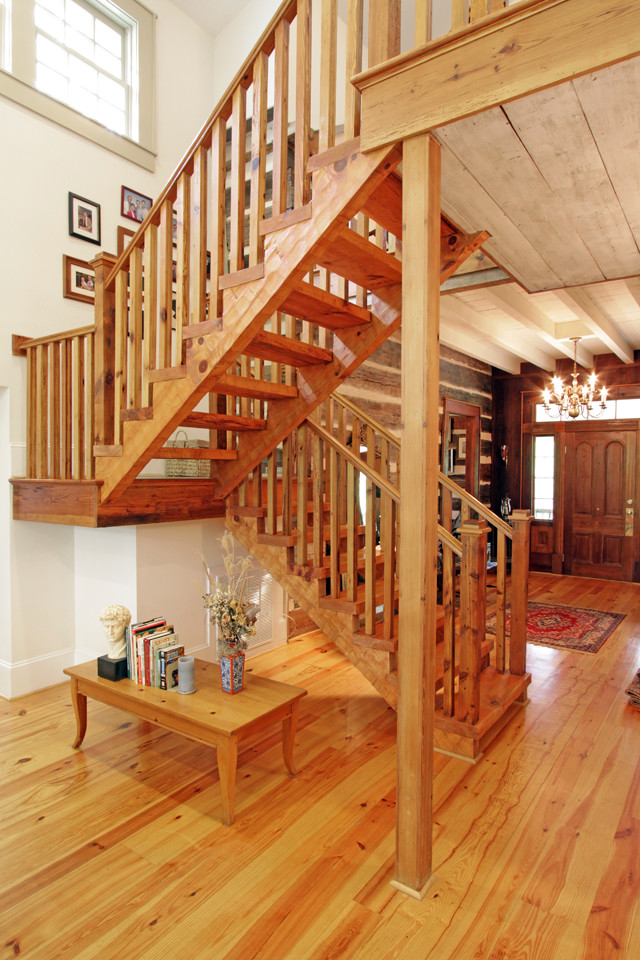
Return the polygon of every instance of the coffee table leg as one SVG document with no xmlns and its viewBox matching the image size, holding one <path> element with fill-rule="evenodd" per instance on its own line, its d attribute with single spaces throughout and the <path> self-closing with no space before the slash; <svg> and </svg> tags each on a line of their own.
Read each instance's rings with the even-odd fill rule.
<svg viewBox="0 0 640 960">
<path fill-rule="evenodd" d="M 77 724 L 77 734 L 74 743 L 72 744 L 73 748 L 78 748 L 81 744 L 86 733 L 87 725 L 87 697 L 79 692 L 77 679 L 73 678 L 71 681 L 71 693 Z"/>
<path fill-rule="evenodd" d="M 297 728 L 299 708 L 299 700 L 295 700 L 291 705 L 291 712 L 283 721 L 283 753 L 285 765 L 290 775 L 296 777 L 297 771 L 293 759 L 293 753 L 295 736 Z"/>
<path fill-rule="evenodd" d="M 223 820 L 224 825 L 232 825 L 234 818 L 234 796 L 237 761 L 237 739 L 234 735 L 217 746 L 217 758 L 222 796 Z"/>
</svg>

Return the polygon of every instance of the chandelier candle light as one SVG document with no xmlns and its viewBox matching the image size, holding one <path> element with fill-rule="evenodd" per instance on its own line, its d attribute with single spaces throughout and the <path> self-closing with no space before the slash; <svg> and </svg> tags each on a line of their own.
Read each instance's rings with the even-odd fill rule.
<svg viewBox="0 0 640 960">
<path fill-rule="evenodd" d="M 220 663 L 222 689 L 229 693 L 236 693 L 243 689 L 244 655 L 248 645 L 247 637 L 256 634 L 255 625 L 260 608 L 245 597 L 249 572 L 253 564 L 250 556 L 245 556 L 236 561 L 233 547 L 234 541 L 232 536 L 227 530 L 221 540 L 227 583 L 226 589 L 218 587 L 203 595 L 204 605 L 209 611 L 209 620 L 218 626 L 217 647 Z M 214 588 L 206 563 L 203 557 L 203 564 L 210 587 Z"/>
<path fill-rule="evenodd" d="M 572 382 L 567 387 L 559 376 L 554 377 L 552 383 L 552 390 L 545 388 L 543 392 L 543 402 L 545 411 L 551 416 L 559 418 L 568 417 L 574 419 L 580 416 L 594 418 L 599 416 L 606 408 L 607 389 L 604 385 L 600 389 L 600 401 L 595 401 L 599 409 L 598 413 L 593 412 L 597 379 L 594 371 L 583 384 L 578 383 L 577 362 L 577 345 L 581 338 L 576 337 L 571 339 L 574 344 L 574 356 Z M 555 410 L 551 404 L 556 404 Z"/>
</svg>

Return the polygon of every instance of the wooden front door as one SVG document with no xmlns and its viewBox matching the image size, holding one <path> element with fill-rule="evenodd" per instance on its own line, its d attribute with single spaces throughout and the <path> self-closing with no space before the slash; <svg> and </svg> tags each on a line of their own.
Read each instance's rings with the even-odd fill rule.
<svg viewBox="0 0 640 960">
<path fill-rule="evenodd" d="M 634 520 L 636 469 L 636 430 L 610 427 L 603 424 L 601 429 L 566 431 L 565 486 L 565 559 L 564 572 L 570 574 L 628 581 L 633 580 L 634 560 Z"/>
</svg>

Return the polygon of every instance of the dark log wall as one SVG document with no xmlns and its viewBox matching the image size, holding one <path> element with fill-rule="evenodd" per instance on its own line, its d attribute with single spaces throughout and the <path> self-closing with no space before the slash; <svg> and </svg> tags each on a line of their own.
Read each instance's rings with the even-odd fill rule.
<svg viewBox="0 0 640 960">
<path fill-rule="evenodd" d="M 340 388 L 339 392 L 346 396 L 393 433 L 400 436 L 401 408 L 401 331 L 382 345 Z M 492 371 L 490 366 L 442 345 L 440 361 L 440 396 L 460 400 L 480 407 L 481 415 L 480 464 L 480 499 L 486 503 L 490 503 L 491 489 L 492 408 Z M 454 468 L 454 475 L 460 473 L 464 476 L 464 462 L 459 458 Z M 442 418 L 442 404 L 439 412 Z"/>
</svg>

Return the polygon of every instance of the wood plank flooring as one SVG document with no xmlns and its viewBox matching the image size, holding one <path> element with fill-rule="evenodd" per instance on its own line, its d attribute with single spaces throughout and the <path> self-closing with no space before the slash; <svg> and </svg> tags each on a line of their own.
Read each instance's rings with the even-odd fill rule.
<svg viewBox="0 0 640 960">
<path fill-rule="evenodd" d="M 640 713 L 629 706 L 623 690 L 640 666 L 640 585 L 532 574 L 531 599 L 627 612 L 626 618 L 595 656 L 529 645 L 530 700 L 475 765 L 436 755 L 434 847 L 435 883 L 421 904 L 391 889 L 395 840 L 395 713 L 320 632 L 311 634 L 249 662 L 254 671 L 306 687 L 296 745 L 297 779 L 284 775 L 279 731 L 265 731 L 245 743 L 239 758 L 235 825 L 224 828 L 214 751 L 90 701 L 88 734 L 80 751 L 70 749 L 76 725 L 66 684 L 0 706 L 0 958 L 20 956 L 36 960 L 140 960 L 184 958 L 191 960 L 546 960 L 636 960 L 640 955 Z"/>
</svg>

